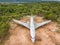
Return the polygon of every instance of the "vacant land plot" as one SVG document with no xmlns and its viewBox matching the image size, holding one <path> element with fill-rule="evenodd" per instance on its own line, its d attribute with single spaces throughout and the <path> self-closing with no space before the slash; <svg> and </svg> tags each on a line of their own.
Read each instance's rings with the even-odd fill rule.
<svg viewBox="0 0 60 45">
<path fill-rule="evenodd" d="M 40 27 L 37 29 L 36 30 L 36 39 L 35 43 L 32 43 L 30 35 L 30 32 L 28 28 L 27 30 L 27 28 L 20 25 L 15 24 L 14 22 L 10 22 L 10 31 L 9 29 L 10 34 L 9 38 L 5 41 L 4 45 L 56 45 L 60 44 L 60 34 L 55 32 L 58 28 L 57 25 L 57 23 L 53 22 L 50 23 L 44 26 Z M 44 21 L 42 17 L 35 17 L 34 20 L 35 22 L 40 23 L 38 22 L 43 22 Z M 31 17 L 27 17 L 25 18 L 24 18 L 21 20 L 19 21 L 29 22 L 29 18 Z"/>
</svg>

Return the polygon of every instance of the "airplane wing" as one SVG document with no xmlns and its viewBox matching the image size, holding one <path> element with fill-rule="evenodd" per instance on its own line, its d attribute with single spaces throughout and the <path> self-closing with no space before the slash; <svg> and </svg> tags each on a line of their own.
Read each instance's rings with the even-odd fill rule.
<svg viewBox="0 0 60 45">
<path fill-rule="evenodd" d="M 29 28 L 29 23 L 22 22 L 18 20 L 13 19 L 14 22 L 21 25 L 26 27 Z"/>
<path fill-rule="evenodd" d="M 46 24 L 47 24 L 51 22 L 51 20 L 46 21 L 41 23 L 35 23 L 35 29 Z"/>
</svg>

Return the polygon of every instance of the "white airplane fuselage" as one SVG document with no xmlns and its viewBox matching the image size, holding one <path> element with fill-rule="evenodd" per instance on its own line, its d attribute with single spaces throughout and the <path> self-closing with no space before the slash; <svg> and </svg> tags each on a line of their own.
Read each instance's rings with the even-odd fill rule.
<svg viewBox="0 0 60 45">
<path fill-rule="evenodd" d="M 50 20 L 39 23 L 35 23 L 33 17 L 34 16 L 30 17 L 30 22 L 28 23 L 22 22 L 18 20 L 13 19 L 14 22 L 18 24 L 22 25 L 29 29 L 30 29 L 30 32 L 31 40 L 34 44 L 35 40 L 35 29 L 46 24 L 50 23 L 52 21 Z"/>
<path fill-rule="evenodd" d="M 35 40 L 35 31 L 34 22 L 33 17 L 30 17 L 30 33 L 32 42 L 36 41 Z"/>
</svg>

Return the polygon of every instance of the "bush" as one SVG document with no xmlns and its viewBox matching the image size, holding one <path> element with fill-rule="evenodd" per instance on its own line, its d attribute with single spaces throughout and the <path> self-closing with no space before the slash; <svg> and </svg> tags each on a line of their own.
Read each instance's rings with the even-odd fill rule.
<svg viewBox="0 0 60 45">
<path fill-rule="evenodd" d="M 44 15 L 45 20 L 46 19 L 49 19 L 55 21 L 57 21 L 57 19 L 56 15 L 52 14 L 48 14 L 50 15 Z"/>
<path fill-rule="evenodd" d="M 9 29 L 9 25 L 5 22 L 0 22 L 0 38 L 5 38 L 5 36 L 6 36 Z"/>
</svg>

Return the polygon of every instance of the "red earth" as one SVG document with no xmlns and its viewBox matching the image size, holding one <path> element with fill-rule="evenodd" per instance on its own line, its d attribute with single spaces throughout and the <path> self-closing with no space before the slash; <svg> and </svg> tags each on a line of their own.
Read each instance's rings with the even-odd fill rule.
<svg viewBox="0 0 60 45">
<path fill-rule="evenodd" d="M 60 43 L 60 34 L 55 32 L 58 28 L 57 25 L 57 23 L 53 22 L 50 23 L 38 28 L 37 30 L 36 28 L 36 38 L 35 43 L 32 43 L 30 35 L 30 32 L 28 28 L 27 30 L 27 28 L 20 25 L 15 24 L 14 22 L 10 22 L 10 30 L 9 28 L 10 35 L 7 40 L 6 39 L 4 45 L 59 45 Z M 44 21 L 42 17 L 35 17 L 34 20 L 35 22 L 40 23 L 38 22 L 43 22 Z M 19 21 L 29 22 L 30 17 L 24 17 L 26 18 L 23 18 Z"/>
</svg>

